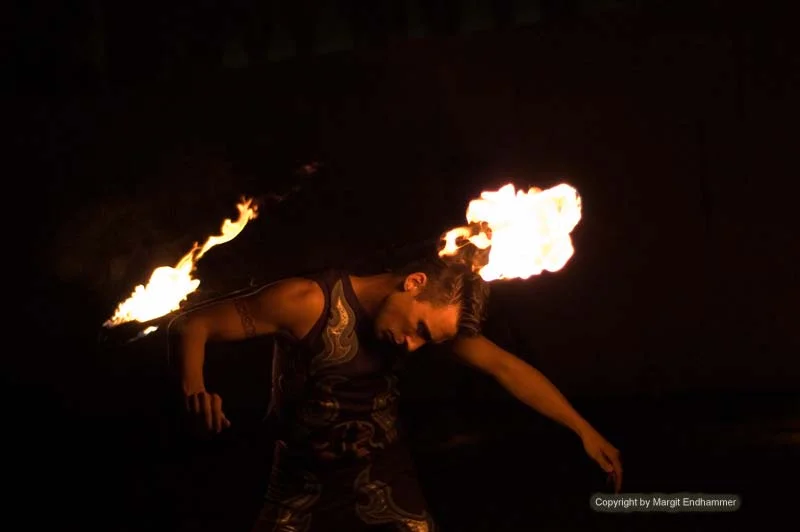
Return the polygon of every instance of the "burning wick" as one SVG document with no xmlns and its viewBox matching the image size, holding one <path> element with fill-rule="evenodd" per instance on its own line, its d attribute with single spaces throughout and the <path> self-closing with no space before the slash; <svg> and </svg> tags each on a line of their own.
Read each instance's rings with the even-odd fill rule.
<svg viewBox="0 0 800 532">
<path fill-rule="evenodd" d="M 137 286 L 130 297 L 121 303 L 112 317 L 103 324 L 106 328 L 133 321 L 145 322 L 158 318 L 179 309 L 182 302 L 199 287 L 200 281 L 191 277 L 197 262 L 209 250 L 215 246 L 231 241 L 242 231 L 249 221 L 257 217 L 257 208 L 252 199 L 243 199 L 237 206 L 240 215 L 236 221 L 228 219 L 224 220 L 219 235 L 210 236 L 202 246 L 196 243 L 188 253 L 182 257 L 175 267 L 162 266 L 153 271 L 147 284 Z M 140 333 L 140 337 L 155 331 L 158 327 L 151 326 Z"/>
<path fill-rule="evenodd" d="M 575 252 L 569 235 L 581 219 L 581 200 L 576 190 L 567 184 L 561 184 L 546 190 L 531 187 L 527 193 L 522 190 L 516 191 L 513 184 L 507 184 L 498 190 L 482 192 L 480 198 L 470 202 L 466 215 L 468 226 L 454 228 L 442 236 L 443 246 L 439 253 L 440 257 L 451 256 L 469 262 L 485 281 L 516 278 L 526 279 L 545 270 L 552 272 L 562 269 Z"/>
</svg>

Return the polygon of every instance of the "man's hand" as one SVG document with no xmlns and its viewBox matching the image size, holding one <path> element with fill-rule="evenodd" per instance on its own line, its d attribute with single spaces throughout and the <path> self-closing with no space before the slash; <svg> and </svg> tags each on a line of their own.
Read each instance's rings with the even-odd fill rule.
<svg viewBox="0 0 800 532">
<path fill-rule="evenodd" d="M 620 493 L 622 482 L 622 467 L 619 450 L 614 447 L 597 432 L 593 430 L 591 430 L 582 435 L 583 446 L 587 454 L 600 465 L 601 468 L 609 474 L 609 478 L 614 480 L 615 493 Z"/>
<path fill-rule="evenodd" d="M 230 422 L 226 417 L 222 409 L 222 399 L 218 394 L 210 393 L 204 390 L 185 395 L 185 408 L 195 427 L 202 433 L 220 433 L 222 430 L 231 426 Z"/>
</svg>

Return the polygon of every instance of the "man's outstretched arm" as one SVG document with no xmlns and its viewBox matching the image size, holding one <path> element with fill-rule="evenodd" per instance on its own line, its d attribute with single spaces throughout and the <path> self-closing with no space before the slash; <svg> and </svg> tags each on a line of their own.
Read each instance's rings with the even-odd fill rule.
<svg viewBox="0 0 800 532">
<path fill-rule="evenodd" d="M 501 348 L 482 335 L 472 337 L 458 337 L 453 346 L 453 352 L 464 362 L 492 376 L 510 393 L 519 400 L 544 415 L 573 430 L 581 439 L 587 453 L 608 473 L 614 475 L 616 492 L 620 491 L 622 478 L 622 468 L 618 450 L 604 439 L 574 408 L 550 380 L 535 368 L 511 353 Z"/>
</svg>

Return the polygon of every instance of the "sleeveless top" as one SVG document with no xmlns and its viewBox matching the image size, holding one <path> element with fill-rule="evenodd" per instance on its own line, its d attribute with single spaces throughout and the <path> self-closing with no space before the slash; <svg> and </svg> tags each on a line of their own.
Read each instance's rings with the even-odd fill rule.
<svg viewBox="0 0 800 532">
<path fill-rule="evenodd" d="M 397 405 L 398 397 L 396 372 L 400 362 L 398 355 L 389 345 L 380 345 L 374 334 L 372 321 L 355 296 L 348 274 L 342 271 L 331 270 L 307 277 L 321 285 L 325 298 L 324 309 L 319 319 L 307 335 L 299 341 L 285 336 L 278 336 L 273 360 L 272 389 L 269 417 L 276 425 L 278 441 L 287 452 L 313 464 L 338 464 L 371 459 L 373 454 L 388 447 L 398 439 Z"/>
</svg>

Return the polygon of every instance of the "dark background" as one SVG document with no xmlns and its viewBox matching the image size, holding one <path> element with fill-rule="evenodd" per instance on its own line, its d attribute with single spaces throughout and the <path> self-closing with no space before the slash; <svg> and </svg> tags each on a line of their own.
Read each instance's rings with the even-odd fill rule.
<svg viewBox="0 0 800 532">
<path fill-rule="evenodd" d="M 741 512 L 724 515 L 602 515 L 589 511 L 589 495 L 607 486 L 572 434 L 513 401 L 489 379 L 426 352 L 413 361 L 403 390 L 409 427 L 432 508 L 446 530 L 726 529 L 766 524 L 795 515 L 800 443 L 800 353 L 796 320 L 796 169 L 798 61 L 795 24 L 775 3 L 619 1 L 281 2 L 84 2 L 27 2 L 11 12 L 11 80 L 12 155 L 22 156 L 8 177 L 7 202 L 15 251 L 9 291 L 23 308 L 22 340 L 8 349 L 9 441 L 18 444 L 8 463 L 28 522 L 100 530 L 246 530 L 266 483 L 270 443 L 260 420 L 269 392 L 268 341 L 216 348 L 209 351 L 209 383 L 224 396 L 236 428 L 215 442 L 193 442 L 180 430 L 168 384 L 165 333 L 126 343 L 139 329 L 100 327 L 120 302 L 159 265 L 173 265 L 194 243 L 217 231 L 243 193 L 263 199 L 261 213 L 236 240 L 211 251 L 199 264 L 200 289 L 189 304 L 326 265 L 352 265 L 366 272 L 428 249 L 419 245 L 462 222 L 468 200 L 510 181 L 521 187 L 571 183 L 583 196 L 583 219 L 573 234 L 576 254 L 560 273 L 494 284 L 487 335 L 541 369 L 624 455 L 625 491 L 737 493 L 744 499 Z"/>
</svg>

